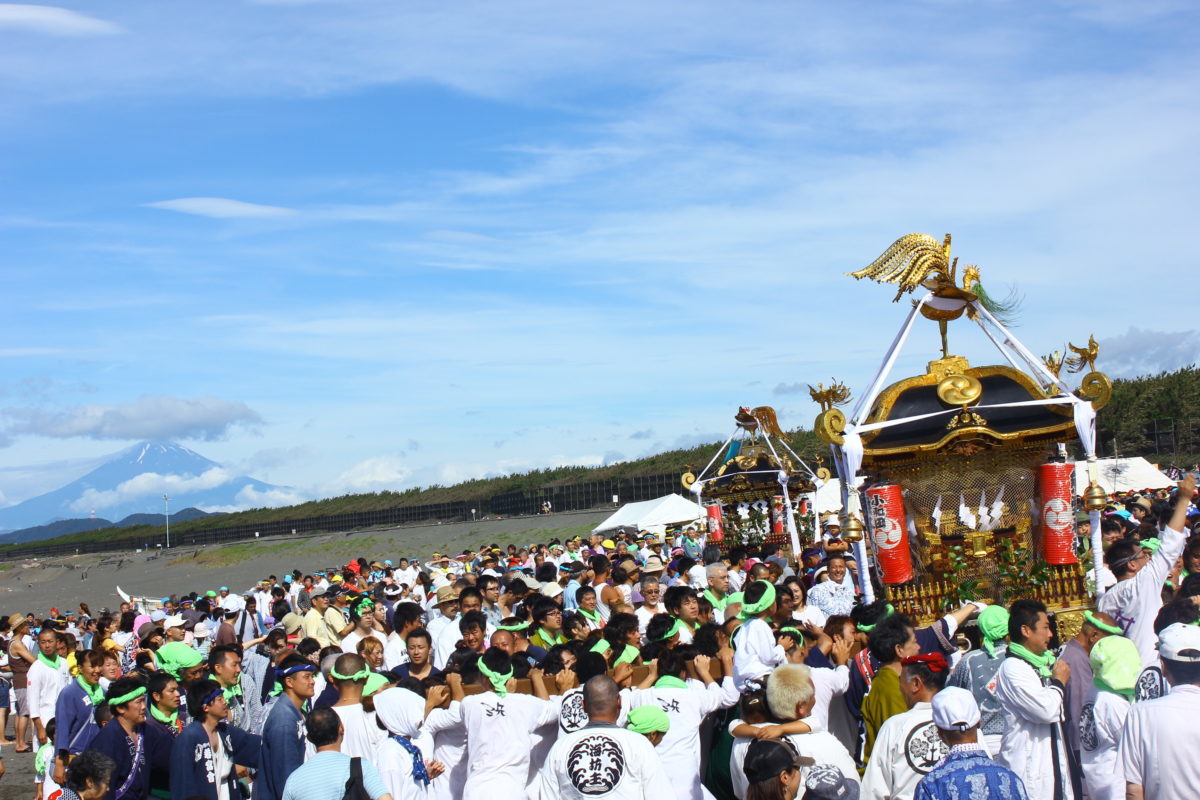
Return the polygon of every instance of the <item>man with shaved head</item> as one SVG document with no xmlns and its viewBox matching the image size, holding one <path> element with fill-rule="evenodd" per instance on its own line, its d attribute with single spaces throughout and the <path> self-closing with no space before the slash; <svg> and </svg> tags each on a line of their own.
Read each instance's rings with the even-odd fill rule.
<svg viewBox="0 0 1200 800">
<path fill-rule="evenodd" d="M 541 796 L 579 800 L 602 798 L 641 800 L 645 798 L 672 798 L 676 794 L 649 739 L 644 734 L 616 726 L 620 711 L 620 686 L 608 675 L 596 675 L 583 684 L 583 701 L 589 720 L 586 726 L 574 732 L 561 734 L 555 743 L 541 771 Z"/>
</svg>

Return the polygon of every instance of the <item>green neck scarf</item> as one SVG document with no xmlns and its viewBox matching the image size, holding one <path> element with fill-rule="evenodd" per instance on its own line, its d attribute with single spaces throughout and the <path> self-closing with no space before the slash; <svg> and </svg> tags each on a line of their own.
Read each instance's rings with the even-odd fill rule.
<svg viewBox="0 0 1200 800">
<path fill-rule="evenodd" d="M 1025 661 L 1035 668 L 1041 677 L 1048 678 L 1052 675 L 1052 666 L 1056 660 L 1055 656 L 1049 650 L 1040 655 L 1034 654 L 1021 644 L 1012 641 L 1008 647 L 1008 653 L 1013 655 Z"/>
<path fill-rule="evenodd" d="M 655 688 L 687 689 L 687 685 L 683 679 L 673 676 L 668 675 L 658 678 L 654 685 Z"/>
<path fill-rule="evenodd" d="M 155 704 L 149 704 L 150 711 L 153 718 L 167 726 L 173 728 L 177 727 L 179 711 L 177 710 L 168 715 L 159 710 Z"/>
<path fill-rule="evenodd" d="M 227 703 L 230 703 L 234 697 L 242 697 L 243 693 L 240 683 L 227 688 L 223 688 L 222 692 L 223 696 Z"/>
<path fill-rule="evenodd" d="M 723 611 L 729 603 L 729 597 L 727 594 L 725 597 L 718 599 L 710 589 L 705 589 L 703 595 L 710 603 L 714 609 Z"/>
<path fill-rule="evenodd" d="M 577 609 L 579 613 L 592 622 L 598 625 L 602 625 L 602 619 L 598 611 L 594 610 L 589 611 L 581 607 Z"/>
<path fill-rule="evenodd" d="M 566 641 L 565 637 L 560 633 L 552 633 L 543 628 L 539 627 L 537 634 L 547 645 L 552 646 L 565 643 Z"/>
<path fill-rule="evenodd" d="M 507 681 L 513 677 L 513 671 L 511 668 L 504 674 L 496 673 L 480 660 L 478 663 L 478 668 L 481 674 L 488 679 L 492 687 L 492 689 L 498 696 L 504 698 L 507 694 Z"/>
<path fill-rule="evenodd" d="M 1133 701 L 1134 693 L 1134 689 L 1121 690 L 1113 688 L 1098 676 L 1093 676 L 1093 682 L 1097 689 L 1111 693 L 1123 697 L 1131 702 Z"/>
<path fill-rule="evenodd" d="M 93 705 L 93 706 L 100 705 L 104 699 L 104 690 L 97 684 L 88 684 L 81 676 L 77 676 L 76 680 L 81 689 L 83 690 Z"/>
<path fill-rule="evenodd" d="M 51 669 L 58 671 L 62 658 L 56 653 L 53 660 L 52 660 L 39 651 L 37 659 Z"/>
</svg>

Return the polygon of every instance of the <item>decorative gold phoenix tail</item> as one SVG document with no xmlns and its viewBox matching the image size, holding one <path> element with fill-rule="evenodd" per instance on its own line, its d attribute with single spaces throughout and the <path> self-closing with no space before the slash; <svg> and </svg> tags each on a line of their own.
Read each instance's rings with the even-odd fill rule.
<svg viewBox="0 0 1200 800">
<path fill-rule="evenodd" d="M 953 283 L 954 277 L 950 256 L 951 238 L 948 233 L 941 244 L 931 235 L 915 233 L 906 235 L 897 240 L 880 256 L 865 268 L 847 274 L 857 279 L 868 278 L 880 283 L 894 283 L 900 286 L 893 303 L 897 301 L 906 293 L 910 293 L 933 275 L 939 276 L 941 280 Z"/>
</svg>

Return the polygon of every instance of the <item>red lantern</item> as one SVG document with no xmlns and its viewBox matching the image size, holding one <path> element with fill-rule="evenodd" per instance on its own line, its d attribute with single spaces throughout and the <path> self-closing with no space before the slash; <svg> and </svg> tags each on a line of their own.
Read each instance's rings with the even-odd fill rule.
<svg viewBox="0 0 1200 800">
<path fill-rule="evenodd" d="M 867 512 L 870 518 L 873 541 L 883 581 L 889 584 L 905 583 L 914 577 L 908 531 L 908 524 L 901 487 L 894 484 L 882 484 L 867 489 Z"/>
<path fill-rule="evenodd" d="M 784 522 L 784 509 L 782 496 L 773 496 L 771 499 L 770 516 L 771 520 L 771 529 L 773 534 L 783 534 L 785 529 Z"/>
<path fill-rule="evenodd" d="M 707 522 L 708 541 L 716 543 L 723 541 L 722 508 L 720 504 L 712 504 L 707 506 Z"/>
<path fill-rule="evenodd" d="M 1039 482 L 1041 509 L 1041 526 L 1043 553 L 1048 564 L 1055 565 L 1078 563 L 1074 548 L 1075 537 L 1072 495 L 1074 463 L 1048 463 L 1039 466 Z"/>
</svg>

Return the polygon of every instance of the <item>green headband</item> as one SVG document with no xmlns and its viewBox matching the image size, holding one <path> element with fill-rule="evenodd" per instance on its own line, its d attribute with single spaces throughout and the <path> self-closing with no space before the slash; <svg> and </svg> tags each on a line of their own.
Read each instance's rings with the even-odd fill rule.
<svg viewBox="0 0 1200 800">
<path fill-rule="evenodd" d="M 885 614 L 878 619 L 874 624 L 855 624 L 858 630 L 864 633 L 869 633 L 882 621 L 895 613 L 893 605 L 889 603 L 886 606 Z"/>
<path fill-rule="evenodd" d="M 742 609 L 739 616 L 744 619 L 756 616 L 770 608 L 774 605 L 776 598 L 776 591 L 774 585 L 766 581 L 757 581 L 766 585 L 767 589 L 757 603 L 749 603 L 743 602 Z"/>
<path fill-rule="evenodd" d="M 532 624 L 528 621 L 523 621 L 510 625 L 500 625 L 496 626 L 496 630 L 499 630 L 513 632 L 517 632 L 527 630 Z"/>
<path fill-rule="evenodd" d="M 779 629 L 777 633 L 784 634 L 789 634 L 798 640 L 802 640 L 802 633 L 798 628 L 791 626 L 786 626 Z"/>
<path fill-rule="evenodd" d="M 657 641 L 664 641 L 668 640 L 679 632 L 682 624 L 678 618 L 675 618 L 672 625 L 662 636 L 658 637 Z"/>
<path fill-rule="evenodd" d="M 590 650 L 590 652 L 598 653 L 603 655 L 611 649 L 610 643 L 606 639 L 602 638 L 595 643 Z"/>
<path fill-rule="evenodd" d="M 638 706 L 630 711 L 627 718 L 627 729 L 643 735 L 658 731 L 666 733 L 670 727 L 670 718 L 657 704 Z"/>
<path fill-rule="evenodd" d="M 371 670 L 367 667 L 365 667 L 357 672 L 350 675 L 344 675 L 339 673 L 335 668 L 331 668 L 331 676 L 339 680 L 353 681 L 366 680 L 371 674 Z"/>
<path fill-rule="evenodd" d="M 507 696 L 507 681 L 513 677 L 514 672 L 511 667 L 506 673 L 502 674 L 495 672 L 480 660 L 478 663 L 478 668 L 481 674 L 485 676 L 491 684 L 495 693 L 501 697 Z"/>
<path fill-rule="evenodd" d="M 1124 636 L 1124 630 L 1117 626 L 1106 623 L 1099 619 L 1090 611 L 1084 611 L 1085 621 L 1102 631 L 1112 634 Z"/>
<path fill-rule="evenodd" d="M 146 687 L 141 686 L 123 695 L 107 700 L 108 706 L 113 707 L 127 703 L 140 697 L 146 694 Z"/>
</svg>

